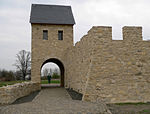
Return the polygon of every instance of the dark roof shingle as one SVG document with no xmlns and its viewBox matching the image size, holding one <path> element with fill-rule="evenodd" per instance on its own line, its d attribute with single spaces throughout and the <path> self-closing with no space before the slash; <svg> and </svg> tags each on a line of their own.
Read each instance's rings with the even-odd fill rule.
<svg viewBox="0 0 150 114">
<path fill-rule="evenodd" d="M 46 24 L 67 24 L 74 25 L 75 23 L 75 21 L 72 13 L 71 6 L 66 6 L 54 5 L 50 5 L 36 4 L 32 4 L 32 6 L 30 18 L 30 23 Z"/>
</svg>

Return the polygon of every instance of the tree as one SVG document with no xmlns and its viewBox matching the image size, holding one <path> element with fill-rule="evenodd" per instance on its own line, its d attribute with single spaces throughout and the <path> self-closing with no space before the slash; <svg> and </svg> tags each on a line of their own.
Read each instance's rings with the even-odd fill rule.
<svg viewBox="0 0 150 114">
<path fill-rule="evenodd" d="M 49 72 L 49 71 L 46 67 L 43 71 L 43 76 L 48 76 Z"/>
<path fill-rule="evenodd" d="M 57 79 L 61 78 L 60 77 L 59 70 L 58 68 L 55 68 L 53 74 L 52 78 Z"/>
<path fill-rule="evenodd" d="M 43 76 L 48 76 L 49 74 L 52 75 L 52 72 L 53 74 L 51 67 L 50 69 L 46 68 L 43 70 Z"/>
<path fill-rule="evenodd" d="M 50 67 L 49 72 L 49 74 L 52 75 L 53 73 L 53 71 Z"/>
<path fill-rule="evenodd" d="M 19 51 L 19 53 L 15 56 L 17 57 L 16 62 L 14 65 L 15 65 L 17 69 L 21 72 L 23 79 L 24 80 L 25 80 L 25 76 L 27 75 L 31 68 L 31 56 L 30 52 L 23 50 Z"/>
<path fill-rule="evenodd" d="M 0 68 L 0 81 L 14 81 L 15 79 L 15 75 L 13 71 L 8 71 L 4 69 L 2 71 Z"/>
<path fill-rule="evenodd" d="M 20 70 L 18 70 L 15 72 L 15 76 L 16 80 L 21 80 L 22 76 L 22 74 Z"/>
<path fill-rule="evenodd" d="M 58 68 L 55 68 L 54 71 L 54 73 L 59 74 L 59 72 Z"/>
</svg>

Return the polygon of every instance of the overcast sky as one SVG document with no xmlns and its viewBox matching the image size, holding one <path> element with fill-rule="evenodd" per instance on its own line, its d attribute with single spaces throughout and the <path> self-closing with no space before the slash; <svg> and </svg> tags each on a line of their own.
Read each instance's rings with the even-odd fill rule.
<svg viewBox="0 0 150 114">
<path fill-rule="evenodd" d="M 144 39 L 146 39 L 150 38 L 150 24 L 149 26 L 150 20 L 150 0 L 0 0 L 0 69 L 4 68 L 10 70 L 15 70 L 15 67 L 11 65 L 14 63 L 16 58 L 15 57 L 18 52 L 23 49 L 26 50 L 30 51 L 31 47 L 31 26 L 29 22 L 31 6 L 32 3 L 45 4 L 69 5 L 73 6 L 72 7 L 73 13 L 75 18 L 76 24 L 74 27 L 74 42 L 75 42 L 79 41 L 82 36 L 93 26 L 112 26 L 113 28 L 113 39 L 121 39 L 121 29 L 122 27 L 127 25 L 134 26 L 142 26 L 143 28 L 143 35 Z"/>
</svg>

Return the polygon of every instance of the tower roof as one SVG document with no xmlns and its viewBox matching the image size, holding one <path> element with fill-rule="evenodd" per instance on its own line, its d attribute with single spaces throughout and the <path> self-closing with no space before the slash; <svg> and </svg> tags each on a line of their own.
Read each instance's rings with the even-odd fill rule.
<svg viewBox="0 0 150 114">
<path fill-rule="evenodd" d="M 32 4 L 32 6 L 30 18 L 30 23 L 43 24 L 59 24 L 74 25 L 75 23 L 75 22 L 72 12 L 71 6 L 67 6 L 55 5 L 50 5 L 36 4 Z"/>
</svg>

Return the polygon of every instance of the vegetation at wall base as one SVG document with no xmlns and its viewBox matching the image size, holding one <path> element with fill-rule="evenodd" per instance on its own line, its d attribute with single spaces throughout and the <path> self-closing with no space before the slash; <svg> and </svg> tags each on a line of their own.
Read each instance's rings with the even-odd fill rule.
<svg viewBox="0 0 150 114">
<path fill-rule="evenodd" d="M 145 109 L 141 111 L 140 110 L 139 114 L 150 114 L 150 109 Z"/>
<path fill-rule="evenodd" d="M 145 104 L 149 105 L 150 103 L 149 102 L 147 103 L 141 102 L 133 103 L 127 102 L 129 103 L 114 103 L 117 105 L 141 105 Z"/>
<path fill-rule="evenodd" d="M 0 81 L 0 87 L 9 85 L 13 85 L 13 84 L 25 82 L 26 81 Z"/>
</svg>

